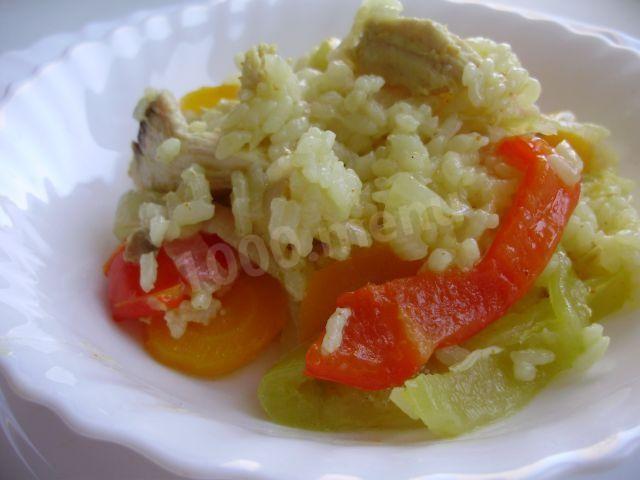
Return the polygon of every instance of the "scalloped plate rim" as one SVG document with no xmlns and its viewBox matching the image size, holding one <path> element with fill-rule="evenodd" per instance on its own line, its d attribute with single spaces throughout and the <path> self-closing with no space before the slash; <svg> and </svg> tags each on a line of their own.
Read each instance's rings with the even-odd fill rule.
<svg viewBox="0 0 640 480">
<path fill-rule="evenodd" d="M 65 402 L 60 400 L 49 390 L 37 386 L 11 369 L 9 364 L 0 358 L 0 372 L 14 391 L 25 400 L 44 406 L 56 414 L 71 430 L 85 437 L 126 446 L 156 464 L 176 474 L 185 474 L 201 477 L 215 475 L 233 475 L 229 478 L 245 478 L 259 474 L 259 478 L 274 478 L 260 467 L 256 470 L 230 466 L 216 465 L 214 471 L 201 463 L 167 456 L 167 452 L 156 448 L 135 434 L 124 435 L 106 424 L 98 425 L 87 421 L 70 410 Z M 640 448 L 640 424 L 632 428 L 619 431 L 587 447 L 557 453 L 514 469 L 478 474 L 460 474 L 452 472 L 428 473 L 415 478 L 425 479 L 434 477 L 443 478 L 481 479 L 498 477 L 505 478 L 526 478 L 564 474 L 616 464 L 628 457 Z M 171 13 L 177 15 L 189 9 L 208 9 L 215 5 L 228 2 L 230 0 L 213 0 L 202 4 L 188 4 L 170 12 L 160 13 L 151 9 L 145 17 L 134 22 L 125 17 L 118 25 L 99 37 L 91 40 L 83 39 L 83 33 L 77 33 L 77 39 L 55 58 L 36 67 L 25 79 L 9 84 L 0 98 L 0 119 L 4 109 L 21 90 L 27 87 L 46 74 L 49 68 L 67 61 L 76 49 L 91 44 L 106 44 L 120 31 L 127 28 L 139 28 L 156 18 L 165 18 Z M 631 54 L 640 60 L 640 52 L 629 46 L 621 45 L 602 32 L 610 32 L 615 36 L 618 31 L 582 24 L 577 25 L 565 24 L 541 13 L 501 5 L 480 3 L 473 0 L 441 0 L 448 3 L 466 4 L 519 16 L 534 22 L 551 24 L 555 27 L 559 27 L 573 35 L 593 38 L 611 48 Z M 154 41 L 142 35 L 138 42 Z M 360 478 L 346 475 L 345 479 Z"/>
</svg>

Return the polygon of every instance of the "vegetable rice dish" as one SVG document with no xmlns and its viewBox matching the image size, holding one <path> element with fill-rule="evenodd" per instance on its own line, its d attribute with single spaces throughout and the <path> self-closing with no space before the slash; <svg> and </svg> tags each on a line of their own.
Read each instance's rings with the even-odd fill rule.
<svg viewBox="0 0 640 480">
<path fill-rule="evenodd" d="M 523 407 L 561 372 L 587 369 L 604 355 L 610 342 L 601 322 L 616 311 L 636 306 L 640 263 L 640 221 L 632 200 L 633 183 L 617 174 L 617 158 L 604 127 L 578 121 L 571 112 L 542 113 L 536 105 L 541 89 L 508 46 L 485 38 L 461 38 L 433 20 L 404 17 L 398 0 L 365 0 L 347 36 L 322 41 L 299 59 L 284 58 L 274 45 L 260 44 L 236 56 L 237 72 L 219 85 L 200 87 L 177 100 L 169 91 L 148 88 L 133 111 L 139 126 L 129 173 L 135 185 L 118 202 L 114 232 L 120 244 L 104 266 L 113 320 L 143 323 L 145 348 L 157 361 L 190 375 L 214 379 L 245 366 L 275 341 L 285 355 L 265 373 L 256 391 L 266 415 L 275 422 L 298 428 L 334 431 L 380 428 L 427 428 L 438 436 L 455 436 L 507 416 Z"/>
</svg>

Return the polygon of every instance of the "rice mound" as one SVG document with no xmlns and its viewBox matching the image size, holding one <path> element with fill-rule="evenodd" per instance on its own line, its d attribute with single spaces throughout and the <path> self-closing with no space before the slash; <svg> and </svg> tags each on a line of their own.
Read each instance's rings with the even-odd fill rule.
<svg viewBox="0 0 640 480">
<path fill-rule="evenodd" d="M 343 41 L 327 39 L 296 61 L 280 56 L 273 45 L 259 45 L 237 57 L 239 92 L 237 100 L 226 100 L 190 119 L 189 129 L 220 133 L 214 156 L 222 161 L 239 158 L 247 167 L 232 171 L 230 201 L 236 237 L 255 235 L 263 239 L 279 266 L 279 277 L 295 300 L 303 298 L 307 273 L 331 259 L 347 259 L 353 247 L 368 247 L 374 242 L 388 242 L 401 259 L 424 259 L 425 267 L 439 272 L 453 266 L 468 270 L 482 257 L 519 182 L 519 173 L 485 148 L 507 136 L 534 133 L 571 141 L 584 162 L 583 195 L 561 243 L 579 272 L 587 276 L 615 272 L 624 261 L 634 266 L 640 265 L 640 221 L 630 199 L 631 185 L 611 170 L 617 161 L 606 143 L 608 132 L 602 127 L 577 122 L 570 113 L 543 115 L 536 106 L 541 85 L 524 69 L 510 47 L 484 38 L 464 39 L 478 61 L 465 64 L 461 85 L 456 90 L 419 95 L 387 84 L 382 76 L 358 73 L 350 52 L 367 19 L 399 17 L 402 7 L 396 0 L 367 1 L 358 13 L 353 29 Z M 211 217 L 216 218 L 211 197 L 200 186 L 199 194 L 184 186 L 164 201 L 142 192 L 143 221 L 155 226 L 155 244 L 205 227 Z M 166 224 L 150 219 L 148 203 L 155 201 Z M 162 148 L 162 157 L 169 160 L 181 147 L 173 141 Z M 203 182 L 198 169 L 183 175 L 183 182 Z M 200 210 L 181 208 L 180 201 L 189 201 Z"/>
</svg>

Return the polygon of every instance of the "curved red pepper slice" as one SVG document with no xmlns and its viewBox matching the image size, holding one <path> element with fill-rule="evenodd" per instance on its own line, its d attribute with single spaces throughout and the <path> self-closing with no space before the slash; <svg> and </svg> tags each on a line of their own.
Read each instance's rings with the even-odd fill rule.
<svg viewBox="0 0 640 480">
<path fill-rule="evenodd" d="M 322 337 L 307 350 L 306 373 L 317 378 L 343 383 L 364 389 L 381 389 L 399 385 L 418 372 L 436 348 L 461 343 L 500 317 L 527 292 L 548 263 L 558 244 L 565 226 L 579 199 L 580 183 L 567 187 L 545 159 L 553 149 L 541 138 L 512 137 L 502 141 L 496 149 L 509 163 L 523 172 L 523 178 L 492 244 L 481 261 L 469 272 L 451 271 L 441 274 L 428 272 L 378 285 L 370 285 L 342 295 L 337 300 L 337 307 L 350 308 L 352 312 L 343 330 L 342 342 L 335 352 L 325 355 L 321 350 Z"/>
</svg>

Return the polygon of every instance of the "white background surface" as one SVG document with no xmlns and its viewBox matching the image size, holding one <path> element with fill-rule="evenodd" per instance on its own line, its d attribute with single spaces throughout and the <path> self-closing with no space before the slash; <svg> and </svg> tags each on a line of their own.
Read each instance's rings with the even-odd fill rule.
<svg viewBox="0 0 640 480">
<path fill-rule="evenodd" d="M 0 412 L 4 434 L 0 431 L 0 479 L 60 478 L 65 479 L 172 479 L 183 478 L 163 470 L 136 454 L 122 447 L 81 437 L 70 430 L 51 412 L 19 398 L 9 390 L 5 381 L 0 378 L 0 407 L 5 406 Z M 145 16 L 143 10 L 160 8 L 164 10 L 174 8 L 175 2 L 171 0 L 112 0 L 108 1 L 88 0 L 81 2 L 74 0 L 0 0 L 0 97 L 10 83 L 25 78 L 37 65 L 55 58 L 76 38 L 75 33 L 81 31 L 85 38 L 99 38 L 121 19 L 130 15 Z M 640 0 L 513 0 L 507 1 L 484 2 L 552 15 L 571 22 L 580 22 L 616 30 L 640 39 Z M 636 455 L 616 467 L 599 472 L 582 473 L 562 478 L 619 480 L 640 478 L 640 455 Z"/>
</svg>

